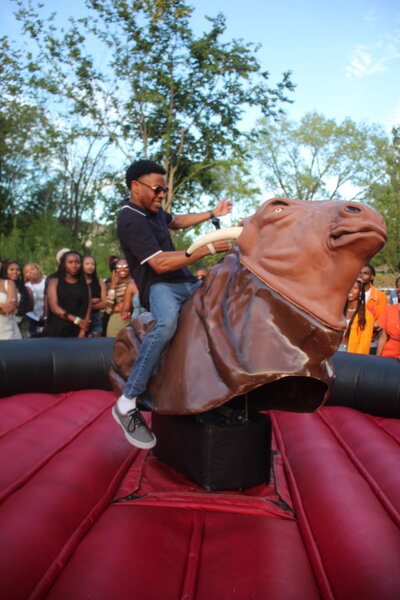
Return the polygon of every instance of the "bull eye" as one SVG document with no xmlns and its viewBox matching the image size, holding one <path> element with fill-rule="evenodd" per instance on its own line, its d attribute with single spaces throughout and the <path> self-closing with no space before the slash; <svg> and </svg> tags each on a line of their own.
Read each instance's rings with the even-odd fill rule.
<svg viewBox="0 0 400 600">
<path fill-rule="evenodd" d="M 274 209 L 274 212 L 277 213 L 281 212 L 283 209 L 282 207 L 278 207 Z"/>
<path fill-rule="evenodd" d="M 347 207 L 346 205 L 345 211 L 352 213 L 359 213 L 361 212 L 360 208 L 357 207 L 352 205 L 348 205 Z"/>
</svg>

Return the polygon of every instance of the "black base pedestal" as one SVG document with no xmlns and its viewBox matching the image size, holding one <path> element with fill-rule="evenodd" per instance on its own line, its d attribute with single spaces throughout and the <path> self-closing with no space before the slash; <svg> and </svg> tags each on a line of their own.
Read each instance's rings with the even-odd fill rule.
<svg viewBox="0 0 400 600">
<path fill-rule="evenodd" d="M 152 413 L 152 429 L 157 437 L 157 444 L 154 449 L 154 454 L 161 460 L 176 469 L 192 481 L 210 491 L 223 490 L 239 490 L 269 482 L 271 462 L 271 424 L 268 415 L 259 413 L 244 423 L 224 424 L 212 422 L 201 422 L 194 416 L 171 416 Z"/>
</svg>

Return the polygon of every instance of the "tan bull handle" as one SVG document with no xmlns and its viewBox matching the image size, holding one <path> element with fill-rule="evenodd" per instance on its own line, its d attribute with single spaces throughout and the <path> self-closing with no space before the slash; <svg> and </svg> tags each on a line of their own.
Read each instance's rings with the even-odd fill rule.
<svg viewBox="0 0 400 600">
<path fill-rule="evenodd" d="M 186 250 L 186 256 L 189 257 L 195 251 L 201 247 L 206 245 L 211 244 L 216 241 L 226 240 L 233 239 L 237 239 L 243 231 L 243 227 L 231 227 L 229 228 L 221 229 L 204 235 L 191 244 L 191 246 Z"/>
</svg>

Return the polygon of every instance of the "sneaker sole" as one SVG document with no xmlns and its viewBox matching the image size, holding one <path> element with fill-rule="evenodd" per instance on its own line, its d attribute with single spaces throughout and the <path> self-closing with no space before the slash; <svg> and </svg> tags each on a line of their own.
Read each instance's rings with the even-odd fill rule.
<svg viewBox="0 0 400 600">
<path fill-rule="evenodd" d="M 130 444 L 141 449 L 150 449 L 154 447 L 155 446 L 157 442 L 156 438 L 152 441 L 147 443 L 134 440 L 128 435 L 121 423 L 115 411 L 115 405 L 112 410 L 112 414 L 115 420 L 122 429 L 126 438 Z"/>
</svg>

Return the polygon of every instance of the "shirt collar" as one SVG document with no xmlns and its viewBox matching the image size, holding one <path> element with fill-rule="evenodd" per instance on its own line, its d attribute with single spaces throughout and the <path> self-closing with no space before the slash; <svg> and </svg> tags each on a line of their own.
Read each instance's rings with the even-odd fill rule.
<svg viewBox="0 0 400 600">
<path fill-rule="evenodd" d="M 141 207 L 137 205 L 130 201 L 130 199 L 126 199 L 122 204 L 122 208 L 128 208 L 146 217 L 152 216 L 153 213 L 150 211 L 142 209 Z"/>
</svg>

